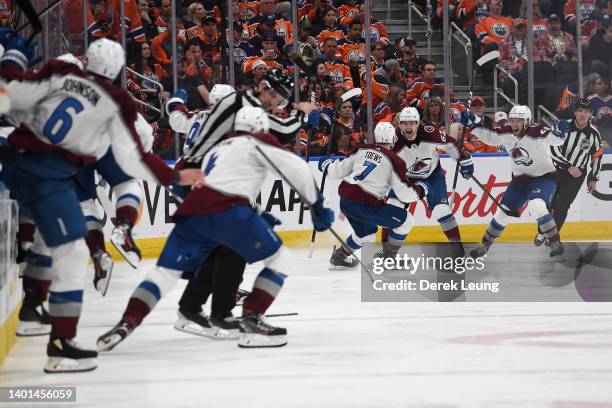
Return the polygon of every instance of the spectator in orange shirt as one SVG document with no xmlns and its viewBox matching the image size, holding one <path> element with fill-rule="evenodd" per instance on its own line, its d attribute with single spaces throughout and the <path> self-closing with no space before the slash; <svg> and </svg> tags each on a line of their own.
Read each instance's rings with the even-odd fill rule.
<svg viewBox="0 0 612 408">
<path fill-rule="evenodd" d="M 372 18 L 371 19 L 371 23 L 369 31 L 371 40 L 372 42 L 383 41 L 386 45 L 390 45 L 389 35 L 387 30 L 383 23 L 379 22 Z M 365 27 L 365 6 L 363 2 L 359 6 L 359 18 L 364 26 L 362 30 L 362 36 L 365 40 L 366 31 L 367 27 Z"/>
<path fill-rule="evenodd" d="M 194 38 L 202 38 L 204 35 L 203 20 L 206 15 L 206 11 L 204 7 L 201 3 L 191 3 L 187 9 L 187 19 L 185 23 L 185 35 L 187 42 Z"/>
<path fill-rule="evenodd" d="M 344 0 L 338 9 L 338 12 L 340 21 L 340 25 L 348 25 L 352 20 L 357 19 L 359 15 L 359 11 L 358 0 Z"/>
<path fill-rule="evenodd" d="M 313 22 L 312 33 L 320 44 L 323 44 L 327 38 L 332 37 L 339 41 L 344 37 L 344 33 L 337 23 L 337 13 L 335 9 L 331 8 L 323 8 L 317 19 Z"/>
<path fill-rule="evenodd" d="M 577 48 L 573 36 L 569 33 L 561 31 L 561 20 L 558 15 L 552 14 L 549 18 L 548 28 L 547 32 L 540 36 L 534 44 L 534 61 L 543 61 L 548 62 L 554 65 L 560 62 L 577 62 Z"/>
<path fill-rule="evenodd" d="M 151 56 L 151 52 L 150 43 L 136 43 L 134 47 L 135 61 L 130 65 L 130 69 L 141 75 L 147 79 L 134 75 L 129 71 L 127 71 L 127 86 L 131 93 L 141 100 L 150 105 L 160 108 L 159 101 L 159 95 L 160 89 L 153 81 L 160 83 L 164 77 L 164 72 L 160 64 L 156 63 Z M 155 113 L 140 103 L 139 106 L 140 112 L 148 119 L 154 120 Z"/>
<path fill-rule="evenodd" d="M 343 62 L 340 58 L 338 58 L 336 53 L 337 47 L 337 40 L 333 37 L 328 37 L 323 44 L 323 53 L 320 57 L 319 61 L 324 62 L 329 75 L 335 83 L 337 87 L 341 87 L 345 91 L 353 88 L 354 85 L 349 66 Z"/>
<path fill-rule="evenodd" d="M 196 39 L 195 39 L 188 42 L 187 48 L 185 54 L 187 65 L 186 72 L 188 76 L 195 76 L 202 80 L 206 84 L 211 81 L 213 72 L 211 67 L 206 64 L 201 48 L 201 43 Z"/>
<path fill-rule="evenodd" d="M 403 75 L 403 79 L 405 84 L 405 88 L 409 89 L 415 81 L 422 79 L 421 72 L 421 66 L 428 61 L 416 53 L 416 47 L 417 43 L 412 37 L 405 37 L 401 39 L 399 44 L 401 48 L 401 57 L 399 60 Z"/>
<path fill-rule="evenodd" d="M 435 63 L 431 62 L 427 62 L 421 66 L 421 71 L 422 79 L 415 81 L 406 94 L 406 99 L 409 106 L 415 107 L 422 111 L 426 107 L 427 99 L 431 96 L 431 92 L 435 90 L 443 92 L 445 86 L 442 78 L 437 78 L 437 68 Z"/>
<path fill-rule="evenodd" d="M 172 45 L 170 31 L 166 29 L 166 31 L 156 36 L 151 43 L 151 51 L 154 58 L 168 73 L 172 73 Z M 178 34 L 178 27 L 176 35 L 179 41 L 177 41 L 177 51 L 180 56 L 186 44 L 185 38 Z"/>
<path fill-rule="evenodd" d="M 497 49 L 498 44 L 503 40 L 507 39 L 512 30 L 513 20 L 512 18 L 502 16 L 503 0 L 490 0 L 489 5 L 489 16 L 480 20 L 476 26 L 475 33 L 482 48 L 482 52 L 483 54 L 491 51 Z"/>
<path fill-rule="evenodd" d="M 152 22 L 156 19 L 152 15 L 149 5 L 149 0 L 138 0 L 138 12 L 140 16 L 142 25 L 144 32 L 145 36 L 147 40 L 151 40 L 157 35 L 156 28 Z"/>
<path fill-rule="evenodd" d="M 548 19 L 543 15 L 542 10 L 540 3 L 540 0 L 533 0 L 533 29 L 534 37 L 536 38 L 547 31 L 548 25 Z M 528 17 L 527 12 L 528 0 L 523 0 L 520 10 L 520 18 L 527 20 Z"/>
<path fill-rule="evenodd" d="M 343 61 L 351 67 L 356 66 L 360 63 L 364 63 L 366 54 L 365 49 L 365 40 L 361 37 L 362 27 L 362 23 L 358 20 L 352 20 L 348 27 L 348 35 L 339 41 L 337 50 L 340 54 Z"/>
</svg>

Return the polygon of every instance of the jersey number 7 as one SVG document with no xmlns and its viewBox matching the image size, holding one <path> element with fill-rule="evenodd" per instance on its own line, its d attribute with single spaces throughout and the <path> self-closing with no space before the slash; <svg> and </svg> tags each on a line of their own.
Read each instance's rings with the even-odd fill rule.
<svg viewBox="0 0 612 408">
<path fill-rule="evenodd" d="M 354 177 L 354 180 L 359 181 L 364 180 L 374 169 L 377 165 L 378 164 L 366 160 L 363 165 L 364 166 L 366 167 L 361 174 L 358 175 Z"/>
<path fill-rule="evenodd" d="M 73 123 L 73 118 L 71 114 L 68 110 L 72 109 L 76 115 L 84 109 L 82 104 L 76 98 L 67 98 L 56 108 L 47 121 L 43 129 L 43 133 L 52 143 L 57 144 L 63 140 L 72 127 Z"/>
</svg>

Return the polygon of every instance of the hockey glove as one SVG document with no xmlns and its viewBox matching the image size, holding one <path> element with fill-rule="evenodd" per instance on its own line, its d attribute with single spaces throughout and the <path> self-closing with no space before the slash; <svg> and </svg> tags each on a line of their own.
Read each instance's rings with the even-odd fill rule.
<svg viewBox="0 0 612 408">
<path fill-rule="evenodd" d="M 187 108 L 185 106 L 186 101 L 187 103 L 188 95 L 186 89 L 179 88 L 172 94 L 171 98 L 167 101 L 166 106 L 166 110 L 168 114 L 175 110 L 182 110 L 186 112 Z"/>
<path fill-rule="evenodd" d="M 315 230 L 320 232 L 326 230 L 330 228 L 334 220 L 334 214 L 332 210 L 324 206 L 324 199 L 322 195 L 319 195 L 317 202 L 311 206 L 311 216 L 313 225 Z"/>
<path fill-rule="evenodd" d="M 330 158 L 327 156 L 323 156 L 319 159 L 318 166 L 319 171 L 324 172 L 328 169 L 327 168 L 334 160 Z"/>
<path fill-rule="evenodd" d="M 461 114 L 461 121 L 464 126 L 470 129 L 473 129 L 481 124 L 482 121 L 480 117 L 469 111 L 466 111 Z"/>
<path fill-rule="evenodd" d="M 571 129 L 571 125 L 569 121 L 565 120 L 560 120 L 556 122 L 555 127 L 553 130 L 553 134 L 557 137 L 561 139 L 564 139 L 569 133 Z"/>
<path fill-rule="evenodd" d="M 312 110 L 308 115 L 305 123 L 304 126 L 305 129 L 314 129 L 318 130 L 319 128 L 320 116 L 321 118 L 320 112 L 317 110 Z"/>
<path fill-rule="evenodd" d="M 281 225 L 281 221 L 270 213 L 268 212 L 262 212 L 260 215 L 272 228 L 277 225 Z"/>
<path fill-rule="evenodd" d="M 428 196 L 430 186 L 427 182 L 423 181 L 420 181 L 415 183 L 413 187 L 417 193 L 419 197 L 419 199 L 422 199 Z"/>
<path fill-rule="evenodd" d="M 25 73 L 36 52 L 36 44 L 27 46 L 27 40 L 19 35 L 14 37 L 10 38 L 5 46 L 5 51 L 0 60 L 0 65 L 18 65 Z"/>
<path fill-rule="evenodd" d="M 463 177 L 463 178 L 468 179 L 471 177 L 474 171 L 474 166 L 473 161 L 471 157 L 465 157 L 461 159 L 460 158 L 459 164 L 460 168 L 460 172 Z"/>
</svg>

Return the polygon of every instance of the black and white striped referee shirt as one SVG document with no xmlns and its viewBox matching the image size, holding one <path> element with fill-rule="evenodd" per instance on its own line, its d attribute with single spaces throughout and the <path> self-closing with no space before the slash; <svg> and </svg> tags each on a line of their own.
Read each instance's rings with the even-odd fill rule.
<svg viewBox="0 0 612 408">
<path fill-rule="evenodd" d="M 261 103 L 251 90 L 234 92 L 220 100 L 212 109 L 201 127 L 190 149 L 184 153 L 183 158 L 186 162 L 193 164 L 199 164 L 207 152 L 218 143 L 226 138 L 233 127 L 236 113 L 244 106 L 262 107 Z M 292 140 L 303 125 L 305 114 L 301 111 L 294 111 L 288 118 L 284 119 L 269 115 L 270 125 L 270 132 L 276 136 L 282 144 L 287 144 Z"/>
<path fill-rule="evenodd" d="M 574 119 L 571 124 L 571 130 L 563 145 L 551 147 L 551 155 L 555 166 L 559 169 L 566 169 L 572 166 L 576 167 L 585 173 L 589 162 L 591 163 L 591 170 L 588 176 L 588 180 L 598 180 L 603 153 L 603 149 L 601 145 L 601 137 L 599 132 L 590 122 L 584 129 L 577 129 Z"/>
</svg>

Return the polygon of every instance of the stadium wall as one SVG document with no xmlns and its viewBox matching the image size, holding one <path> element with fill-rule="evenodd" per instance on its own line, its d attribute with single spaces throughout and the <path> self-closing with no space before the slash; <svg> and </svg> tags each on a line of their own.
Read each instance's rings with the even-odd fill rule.
<svg viewBox="0 0 612 408">
<path fill-rule="evenodd" d="M 562 233 L 562 240 L 612 240 L 612 151 L 603 157 L 603 166 L 597 193 L 588 194 L 584 185 L 572 207 Z M 310 242 L 312 227 L 308 210 L 300 202 L 295 192 L 278 177 L 269 177 L 264 183 L 259 201 L 265 210 L 269 211 L 284 223 L 275 229 L 289 246 L 302 247 Z M 157 257 L 172 227 L 171 215 L 176 207 L 176 203 L 164 189 L 144 182 L 142 186 L 144 191 L 143 212 L 134 234 L 145 257 L 152 258 Z M 453 208 L 464 240 L 475 242 L 480 240 L 495 210 L 495 206 L 475 183 L 460 178 Z M 506 154 L 478 154 L 475 163 L 475 176 L 499 199 L 510 181 L 510 159 Z M 440 229 L 436 220 L 432 218 L 423 203 L 415 203 L 411 206 L 417 225 L 408 237 L 408 241 L 429 242 L 440 242 L 446 239 Z M 536 232 L 536 223 L 526 214 L 505 230 L 501 242 L 531 242 Z M 339 202 L 337 191 L 339 180 L 327 179 L 324 193 L 325 197 L 335 211 L 337 219 L 334 226 L 339 232 L 351 230 L 338 208 Z M 454 172 L 454 164 L 449 157 L 441 157 L 442 167 L 447 170 L 447 182 L 450 191 Z M 322 233 L 317 239 L 317 246 L 329 245 L 333 242 L 329 233 Z M 311 166 L 320 184 L 322 174 L 317 170 L 317 161 L 310 161 Z M 110 232 L 110 226 L 106 223 L 105 228 Z M 119 258 L 117 253 L 113 251 L 113 256 Z"/>
</svg>

